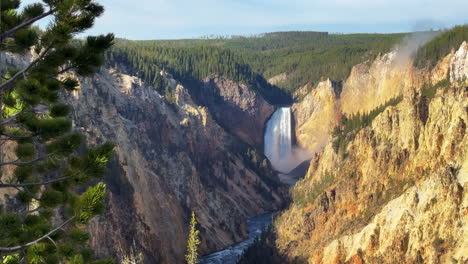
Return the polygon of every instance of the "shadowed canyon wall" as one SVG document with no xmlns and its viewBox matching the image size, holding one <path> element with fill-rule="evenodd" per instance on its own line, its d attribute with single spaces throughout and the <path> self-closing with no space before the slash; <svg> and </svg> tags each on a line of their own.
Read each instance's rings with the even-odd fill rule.
<svg viewBox="0 0 468 264">
<path fill-rule="evenodd" d="M 105 215 L 96 219 L 90 229 L 93 235 L 93 245 L 100 254 L 127 253 L 133 243 L 144 250 L 146 263 L 182 263 L 185 251 L 190 211 L 195 210 L 202 239 L 200 254 L 204 254 L 221 249 L 246 237 L 246 219 L 261 213 L 278 209 L 282 202 L 284 190 L 269 166 L 262 166 L 265 156 L 254 150 L 259 141 L 254 137 L 244 137 L 252 128 L 239 126 L 231 131 L 225 129 L 214 120 L 212 113 L 218 117 L 222 114 L 239 119 L 238 115 L 252 115 L 258 117 L 253 122 L 259 129 L 274 109 L 260 97 L 249 92 L 247 87 L 243 87 L 224 80 L 209 89 L 220 89 L 210 92 L 219 94 L 218 103 L 229 105 L 230 109 L 209 108 L 195 104 L 188 90 L 167 74 L 164 75 L 176 102 L 169 103 L 150 86 L 146 85 L 137 78 L 104 68 L 95 78 L 82 81 L 80 91 L 68 100 L 73 104 L 76 126 L 84 132 L 92 142 L 113 141 L 117 144 L 116 158 L 106 179 L 111 191 L 108 197 L 108 209 Z M 235 92 L 243 95 L 232 102 Z"/>
</svg>

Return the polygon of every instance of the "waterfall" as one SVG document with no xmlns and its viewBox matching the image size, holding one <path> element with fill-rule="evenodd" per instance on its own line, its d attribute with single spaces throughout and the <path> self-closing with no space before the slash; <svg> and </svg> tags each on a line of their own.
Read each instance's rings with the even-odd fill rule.
<svg viewBox="0 0 468 264">
<path fill-rule="evenodd" d="M 282 172 L 288 172 L 295 167 L 291 167 L 291 162 L 293 158 L 292 147 L 291 111 L 291 107 L 282 107 L 275 112 L 267 123 L 267 125 L 264 140 L 264 152 L 266 156 L 270 161 L 274 168 Z"/>
</svg>

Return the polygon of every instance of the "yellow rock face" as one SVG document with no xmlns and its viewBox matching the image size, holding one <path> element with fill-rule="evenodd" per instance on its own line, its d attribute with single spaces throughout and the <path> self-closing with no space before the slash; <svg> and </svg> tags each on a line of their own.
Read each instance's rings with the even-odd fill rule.
<svg viewBox="0 0 468 264">
<path fill-rule="evenodd" d="M 296 124 L 296 136 L 297 142 L 301 147 L 313 152 L 321 150 L 329 139 L 331 133 L 343 114 L 348 116 L 358 113 L 367 113 L 392 99 L 401 95 L 411 93 L 415 88 L 422 86 L 423 82 L 430 77 L 436 83 L 446 77 L 449 69 L 450 55 L 437 66 L 432 74 L 423 74 L 413 68 L 410 60 L 403 61 L 398 57 L 396 51 L 377 58 L 372 64 L 368 62 L 357 65 L 353 68 L 349 77 L 343 84 L 335 83 L 329 80 L 322 82 L 299 102 L 293 106 Z"/>
<path fill-rule="evenodd" d="M 394 54 L 388 54 L 379 58 L 369 66 L 357 65 L 344 85 L 341 96 L 332 95 L 325 82 L 295 106 L 298 143 L 310 149 L 316 147 L 317 138 L 327 138 L 326 146 L 312 160 L 307 176 L 292 189 L 294 203 L 275 220 L 276 244 L 281 254 L 290 261 L 295 260 L 304 263 L 463 263 L 468 262 L 468 130 L 468 88 L 462 81 L 468 75 L 465 71 L 466 49 L 465 44 L 458 51 L 442 59 L 433 71 L 427 72 L 413 69 L 410 63 L 398 66 L 394 62 Z M 333 125 L 331 116 L 339 115 L 340 110 L 347 114 L 369 111 L 398 95 L 404 96 L 402 102 L 386 109 L 347 143 L 345 153 L 337 151 L 329 134 Z M 417 93 L 424 81 L 437 83 L 448 75 L 453 77 L 451 85 L 441 88 L 431 101 Z M 319 102 L 324 110 L 317 109 Z"/>
<path fill-rule="evenodd" d="M 338 84 L 334 84 L 329 80 L 318 83 L 318 86 L 299 103 L 293 106 L 293 112 L 295 117 L 296 127 L 296 138 L 299 146 L 313 152 L 320 150 L 327 142 L 333 128 L 336 124 L 339 113 L 339 99 L 334 90 Z"/>
<path fill-rule="evenodd" d="M 376 59 L 372 64 L 366 63 L 357 65 L 353 68 L 349 77 L 344 84 L 343 91 L 341 95 L 342 101 L 342 110 L 344 114 L 366 113 L 385 103 L 391 99 L 401 95 L 404 91 L 413 87 L 413 71 L 410 61 L 402 62 L 397 58 L 397 53 L 393 52 L 384 55 Z"/>
</svg>

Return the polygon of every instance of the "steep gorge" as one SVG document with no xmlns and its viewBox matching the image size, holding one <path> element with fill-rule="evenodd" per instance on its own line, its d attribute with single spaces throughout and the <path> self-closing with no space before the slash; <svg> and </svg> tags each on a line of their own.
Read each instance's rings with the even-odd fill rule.
<svg viewBox="0 0 468 264">
<path fill-rule="evenodd" d="M 90 140 L 111 140 L 117 143 L 117 158 L 106 181 L 112 186 L 106 215 L 96 220 L 92 226 L 93 243 L 101 254 L 114 254 L 120 250 L 130 248 L 133 242 L 145 250 L 147 263 L 181 263 L 185 251 L 188 217 L 191 209 L 196 212 L 202 239 L 201 254 L 212 252 L 244 239 L 247 235 L 246 219 L 258 214 L 278 209 L 282 202 L 284 191 L 270 167 L 260 167 L 265 158 L 259 152 L 253 151 L 258 140 L 253 137 L 245 138 L 247 128 L 238 123 L 235 131 L 225 130 L 212 116 L 219 117 L 218 109 L 203 107 L 194 103 L 188 90 L 165 73 L 166 78 L 175 97 L 175 103 L 171 104 L 158 95 L 152 87 L 146 86 L 137 78 L 105 69 L 95 78 L 83 82 L 80 92 L 72 102 L 75 110 L 77 127 L 83 127 Z M 246 87 L 236 86 L 226 80 L 226 83 L 216 83 L 216 87 L 223 87 L 233 93 L 243 90 L 243 97 L 237 103 L 248 102 L 242 107 L 230 102 L 231 110 L 222 110 L 234 118 L 240 114 L 258 116 L 259 124 L 263 124 L 273 108 L 260 97 L 248 91 Z M 217 103 L 222 106 L 224 100 L 231 97 L 223 96 Z M 223 94 L 223 90 L 212 92 Z"/>
<path fill-rule="evenodd" d="M 248 237 L 246 219 L 267 212 L 276 211 L 282 206 L 286 192 L 261 150 L 264 124 L 275 109 L 248 86 L 220 77 L 202 80 L 195 86 L 184 86 L 165 71 L 160 73 L 170 93 L 165 96 L 160 95 L 155 88 L 135 76 L 127 75 L 123 66 L 120 71 L 110 68 L 103 68 L 93 77 L 80 80 L 80 90 L 63 97 L 73 106 L 72 115 L 75 129 L 83 133 L 89 145 L 110 141 L 116 144 L 115 156 L 110 165 L 105 180 L 108 190 L 105 214 L 94 219 L 89 227 L 92 246 L 100 256 L 113 256 L 119 261 L 132 250 L 143 253 L 146 263 L 184 263 L 190 211 L 196 212 L 201 241 L 199 254 L 203 255 L 219 250 Z M 19 65 L 30 59 L 5 53 L 1 55 L 2 63 Z"/>
</svg>

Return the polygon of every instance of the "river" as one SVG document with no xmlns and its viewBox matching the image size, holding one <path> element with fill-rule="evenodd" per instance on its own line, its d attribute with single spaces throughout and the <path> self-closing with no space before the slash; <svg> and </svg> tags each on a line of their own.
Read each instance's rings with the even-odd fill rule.
<svg viewBox="0 0 468 264">
<path fill-rule="evenodd" d="M 254 242 L 255 238 L 259 237 L 262 233 L 262 231 L 270 225 L 273 219 L 274 213 L 269 213 L 253 217 L 247 221 L 248 227 L 249 237 L 245 240 L 221 251 L 216 252 L 212 254 L 202 257 L 199 264 L 235 264 L 240 257 L 247 248 Z"/>
</svg>

